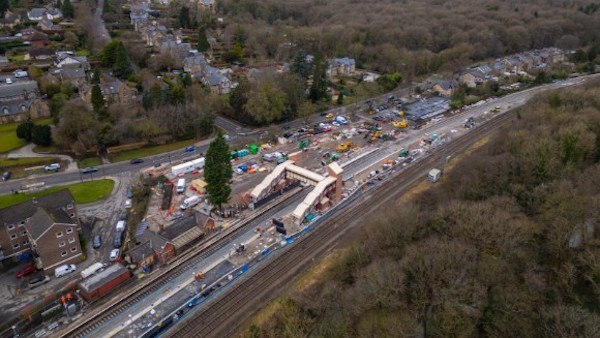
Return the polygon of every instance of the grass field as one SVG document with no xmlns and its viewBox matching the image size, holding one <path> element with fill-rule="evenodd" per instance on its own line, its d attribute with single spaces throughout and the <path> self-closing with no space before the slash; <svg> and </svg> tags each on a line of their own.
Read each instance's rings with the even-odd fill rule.
<svg viewBox="0 0 600 338">
<path fill-rule="evenodd" d="M 16 136 L 16 129 L 19 123 L 10 123 L 6 124 L 0 125 L 0 153 L 5 153 L 23 146 L 27 143 Z M 39 119 L 34 121 L 36 124 L 43 125 L 52 124 L 53 120 L 51 117 Z"/>
<path fill-rule="evenodd" d="M 102 162 L 100 158 L 96 157 L 89 157 L 79 160 L 78 161 L 78 166 L 79 168 L 83 168 L 93 166 L 97 166 L 102 165 Z"/>
<path fill-rule="evenodd" d="M 0 153 L 6 153 L 10 151 L 21 147 L 27 144 L 25 141 L 17 137 L 14 130 L 9 132 L 0 132 Z"/>
<path fill-rule="evenodd" d="M 29 157 L 25 158 L 20 158 L 14 159 L 0 158 L 0 168 L 7 168 L 19 166 L 29 166 L 42 165 L 60 161 L 60 159 L 53 157 Z"/>
<path fill-rule="evenodd" d="M 180 149 L 182 150 L 187 146 L 191 145 L 195 142 L 192 140 L 187 140 L 169 144 L 150 147 L 144 147 L 142 148 L 124 151 L 112 154 L 108 154 L 111 162 L 117 162 L 130 160 L 136 158 L 140 158 L 159 154 Z"/>
<path fill-rule="evenodd" d="M 0 209 L 21 203 L 36 197 L 46 196 L 56 191 L 66 188 L 68 188 L 72 193 L 76 203 L 81 204 L 89 203 L 101 200 L 107 198 L 111 193 L 114 186 L 114 181 L 107 179 L 93 181 L 73 184 L 72 185 L 51 187 L 45 190 L 30 194 L 13 194 L 0 196 Z"/>
</svg>

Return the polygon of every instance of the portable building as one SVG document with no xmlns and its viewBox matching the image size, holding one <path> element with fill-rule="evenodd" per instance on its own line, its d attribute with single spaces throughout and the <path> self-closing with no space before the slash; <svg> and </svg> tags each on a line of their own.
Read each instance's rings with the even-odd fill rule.
<svg viewBox="0 0 600 338">
<path fill-rule="evenodd" d="M 176 176 L 180 176 L 189 173 L 193 172 L 195 170 L 199 170 L 203 168 L 205 164 L 205 159 L 206 158 L 203 157 L 174 166 L 171 169 L 172 174 Z"/>
<path fill-rule="evenodd" d="M 105 270 L 87 278 L 78 283 L 80 294 L 87 302 L 96 300 L 113 290 L 118 286 L 129 279 L 131 277 L 131 273 L 124 267 L 120 264 L 113 264 L 105 269 Z"/>
</svg>

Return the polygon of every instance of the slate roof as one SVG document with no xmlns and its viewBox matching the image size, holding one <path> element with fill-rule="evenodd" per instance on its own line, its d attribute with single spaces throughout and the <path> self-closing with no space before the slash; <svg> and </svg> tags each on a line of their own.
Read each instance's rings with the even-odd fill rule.
<svg viewBox="0 0 600 338">
<path fill-rule="evenodd" d="M 30 81 L 19 81 L 12 84 L 0 85 L 0 99 L 4 98 L 13 97 L 21 95 L 25 92 L 29 93 L 38 92 L 38 86 L 36 81 L 28 80 Z"/>
<path fill-rule="evenodd" d="M 30 108 L 33 103 L 33 99 L 21 99 L 17 100 L 12 100 L 8 102 L 4 102 L 0 103 L 0 115 L 17 115 L 22 114 L 28 112 Z"/>
<path fill-rule="evenodd" d="M 68 189 L 64 189 L 46 196 L 39 197 L 34 200 L 30 200 L 7 208 L 0 209 L 0 223 L 11 224 L 24 220 L 33 216 L 36 212 L 38 208 L 51 209 L 59 209 L 69 204 L 76 205 L 73 197 Z"/>
<path fill-rule="evenodd" d="M 52 225 L 56 223 L 67 224 L 77 226 L 74 220 L 69 217 L 66 212 L 60 209 L 41 208 L 37 208 L 37 210 L 33 216 L 24 224 L 28 232 L 34 240 L 38 240 L 43 233 Z"/>
<path fill-rule="evenodd" d="M 34 18 L 43 16 L 46 12 L 47 11 L 46 8 L 33 8 L 28 12 L 28 16 Z"/>
<path fill-rule="evenodd" d="M 64 79 L 73 80 L 85 79 L 86 75 L 85 70 L 79 67 L 63 67 L 60 72 L 61 72 L 61 75 Z"/>
</svg>

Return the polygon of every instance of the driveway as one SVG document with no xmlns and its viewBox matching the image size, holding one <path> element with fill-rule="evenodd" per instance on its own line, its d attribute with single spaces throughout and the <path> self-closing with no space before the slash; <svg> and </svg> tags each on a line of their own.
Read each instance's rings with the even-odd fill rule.
<svg viewBox="0 0 600 338">
<path fill-rule="evenodd" d="M 7 156 L 8 159 L 20 158 L 43 157 L 57 157 L 64 161 L 66 161 L 69 165 L 65 168 L 65 172 L 77 172 L 79 169 L 76 161 L 71 157 L 67 155 L 57 154 L 51 154 L 37 153 L 33 151 L 35 145 L 31 143 L 27 145 L 10 152 Z"/>
</svg>

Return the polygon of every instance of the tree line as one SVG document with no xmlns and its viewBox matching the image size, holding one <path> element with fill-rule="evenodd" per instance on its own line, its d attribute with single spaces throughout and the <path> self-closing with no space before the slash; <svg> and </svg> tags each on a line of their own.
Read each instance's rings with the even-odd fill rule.
<svg viewBox="0 0 600 338">
<path fill-rule="evenodd" d="M 582 87 L 542 94 L 525 106 L 516 110 L 515 120 L 495 134 L 487 143 L 462 159 L 446 172 L 444 179 L 409 202 L 397 201 L 384 207 L 386 211 L 367 226 L 360 240 L 342 253 L 312 286 L 278 299 L 276 310 L 269 320 L 254 324 L 241 333 L 246 337 L 296 337 L 300 336 L 355 337 L 600 337 L 600 280 L 599 269 L 600 171 L 600 80 Z"/>
<path fill-rule="evenodd" d="M 274 0 L 226 0 L 217 2 L 217 12 L 232 21 L 228 34 L 234 37 L 236 29 L 246 32 L 244 52 L 260 60 L 275 58 L 284 61 L 291 59 L 290 46 L 314 52 L 318 51 L 329 57 L 349 56 L 357 60 L 357 66 L 386 73 L 401 72 L 410 78 L 440 70 L 453 71 L 464 68 L 474 61 L 517 53 L 526 50 L 551 46 L 574 49 L 600 40 L 600 21 L 592 1 L 555 1 L 501 2 L 462 0 L 445 3 L 438 0 L 420 0 L 386 1 L 375 0 L 355 1 L 333 0 L 286 1 Z"/>
</svg>

